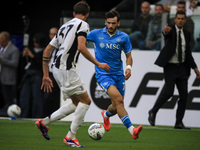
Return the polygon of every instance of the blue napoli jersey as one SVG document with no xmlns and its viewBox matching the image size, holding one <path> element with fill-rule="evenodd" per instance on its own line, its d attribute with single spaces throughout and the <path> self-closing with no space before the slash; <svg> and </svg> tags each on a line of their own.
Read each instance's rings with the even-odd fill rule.
<svg viewBox="0 0 200 150">
<path fill-rule="evenodd" d="M 110 67 L 110 71 L 108 74 L 106 71 L 95 66 L 96 74 L 97 77 L 101 74 L 122 75 L 124 74 L 123 66 L 123 63 L 121 59 L 121 54 L 122 50 L 123 50 L 125 54 L 130 52 L 132 51 L 132 47 L 129 36 L 125 33 L 118 30 L 117 30 L 116 34 L 112 36 L 107 33 L 106 27 L 102 29 L 96 29 L 91 31 L 87 36 L 87 41 L 89 42 L 93 42 L 95 45 L 94 49 L 95 51 L 95 58 L 101 63 L 107 63 Z"/>
</svg>

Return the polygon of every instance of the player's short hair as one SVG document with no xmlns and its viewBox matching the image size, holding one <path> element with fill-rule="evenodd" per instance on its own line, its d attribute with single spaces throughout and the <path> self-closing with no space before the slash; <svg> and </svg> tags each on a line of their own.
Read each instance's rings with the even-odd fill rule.
<svg viewBox="0 0 200 150">
<path fill-rule="evenodd" d="M 88 2 L 81 0 L 83 1 L 80 1 L 74 5 L 73 9 L 74 9 L 75 14 L 82 14 L 84 16 L 88 13 L 90 12 L 90 6 L 86 3 Z"/>
<path fill-rule="evenodd" d="M 121 21 L 120 20 L 120 16 L 118 12 L 114 10 L 112 11 L 110 11 L 105 14 L 105 20 L 109 19 L 107 18 L 112 18 L 117 17 L 117 22 Z"/>
<path fill-rule="evenodd" d="M 177 11 L 175 17 L 176 19 L 177 15 L 185 15 L 185 19 L 186 17 L 186 13 L 183 11 Z"/>
</svg>

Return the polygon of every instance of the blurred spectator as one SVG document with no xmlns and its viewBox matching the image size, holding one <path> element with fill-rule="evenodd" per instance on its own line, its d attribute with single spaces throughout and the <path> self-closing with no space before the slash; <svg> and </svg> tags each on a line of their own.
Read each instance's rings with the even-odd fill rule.
<svg viewBox="0 0 200 150">
<path fill-rule="evenodd" d="M 1 88 L 0 90 L 0 109 L 4 107 L 4 100 Z M 0 83 L 0 88 L 1 86 L 1 81 Z"/>
<path fill-rule="evenodd" d="M 191 34 L 191 40 L 190 44 L 192 50 L 195 44 L 194 35 L 194 21 L 190 18 L 192 17 L 187 17 L 186 22 L 183 27 L 184 29 L 188 30 Z M 182 11 L 186 12 L 186 6 L 185 1 L 179 1 L 177 4 L 177 11 Z M 174 19 L 176 18 L 171 18 L 168 22 L 168 24 L 172 25 L 175 24 Z"/>
<path fill-rule="evenodd" d="M 1 45 L 0 54 L 0 89 L 3 96 L 4 103 L 4 107 L 1 110 L 1 116 L 3 112 L 4 117 L 6 114 L 7 116 L 7 110 L 8 106 L 14 103 L 13 100 L 13 99 L 15 95 L 14 91 L 16 91 L 16 86 L 17 70 L 19 59 L 19 51 L 17 47 L 10 41 L 10 35 L 8 32 L 4 31 L 0 33 L 0 47 Z M 0 99 L 1 102 L 3 100 L 1 99 Z"/>
<path fill-rule="evenodd" d="M 164 8 L 164 11 L 169 13 L 170 12 L 170 8 L 172 5 L 176 5 L 177 4 L 179 0 L 162 0 L 156 4 L 162 4 Z"/>
<path fill-rule="evenodd" d="M 143 49 L 152 50 L 160 50 L 161 48 L 161 32 L 162 28 L 161 25 L 162 19 L 162 15 L 164 12 L 164 10 L 163 5 L 159 4 L 156 4 L 155 7 L 155 14 L 149 24 L 149 26 L 148 31 L 145 43 L 143 44 L 144 48 L 140 47 Z"/>
<path fill-rule="evenodd" d="M 132 32 L 134 32 L 129 35 L 131 42 L 133 48 L 139 48 L 140 42 L 145 40 L 147 34 L 148 28 L 149 23 L 152 17 L 149 13 L 151 8 L 150 7 L 150 3 L 146 1 L 144 1 L 141 5 L 141 14 L 138 14 L 136 18 L 135 17 L 134 22 L 132 28 Z"/>
<path fill-rule="evenodd" d="M 200 6 L 200 1 L 198 0 L 197 1 L 197 6 Z"/>
<path fill-rule="evenodd" d="M 197 3 L 196 0 L 186 0 L 186 15 L 188 16 L 192 16 L 193 14 L 194 9 L 197 7 Z"/>
<path fill-rule="evenodd" d="M 115 10 L 121 12 L 134 11 L 133 9 L 135 6 L 135 4 L 140 4 L 135 2 L 136 1 L 130 0 L 122 0 L 120 3 L 110 10 Z M 141 5 L 138 5 L 138 9 L 140 6 Z M 141 2 L 144 0 L 140 0 Z"/>
<path fill-rule="evenodd" d="M 23 52 L 23 56 L 26 62 L 26 59 L 30 60 L 29 61 L 25 67 L 26 72 L 21 82 L 21 89 L 19 101 L 20 101 L 20 106 L 22 111 L 21 116 L 23 118 L 28 118 L 32 117 L 35 118 L 39 118 L 43 116 L 43 93 L 40 88 L 41 88 L 42 82 L 42 61 L 43 51 L 46 46 L 46 39 L 43 33 L 38 33 L 34 35 L 33 39 L 34 47 L 32 51 L 28 48 L 24 48 Z"/>
<path fill-rule="evenodd" d="M 4 107 L 4 101 L 3 94 L 1 88 L 1 79 L 0 82 L 0 109 Z M 0 56 L 1 54 L 1 49 L 2 49 L 0 44 Z M 0 63 L 0 67 L 1 69 L 1 65 Z"/>
<path fill-rule="evenodd" d="M 200 35 L 199 38 L 197 38 L 196 44 L 194 46 L 192 50 L 194 52 L 200 52 Z"/>
<path fill-rule="evenodd" d="M 46 91 L 44 94 L 44 116 L 48 116 L 50 115 L 60 107 L 60 89 L 58 85 L 53 76 L 52 71 L 52 65 L 56 57 L 56 53 L 58 52 L 58 49 L 54 49 L 51 54 L 50 58 L 49 67 L 49 76 L 53 83 L 53 87 L 52 92 L 47 93 Z M 58 28 L 54 27 L 52 27 L 49 31 L 49 37 L 51 41 L 56 34 L 57 34 L 58 30 Z"/>
<path fill-rule="evenodd" d="M 120 17 L 126 19 L 130 19 L 134 18 L 135 19 L 137 15 L 137 13 L 141 13 L 141 5 L 143 1 L 144 3 L 144 0 L 122 0 L 119 4 L 112 8 L 111 10 L 115 10 L 119 12 L 120 12 Z M 158 0 L 151 0 L 148 2 L 152 3 L 150 2 L 155 3 L 153 2 Z"/>
</svg>

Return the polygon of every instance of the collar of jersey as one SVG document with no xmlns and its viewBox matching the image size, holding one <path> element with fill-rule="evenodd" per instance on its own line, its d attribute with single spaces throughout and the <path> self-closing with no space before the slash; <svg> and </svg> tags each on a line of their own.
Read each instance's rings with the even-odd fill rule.
<svg viewBox="0 0 200 150">
<path fill-rule="evenodd" d="M 103 32 L 108 34 L 109 35 L 111 34 L 107 33 L 107 27 L 104 27 L 103 30 Z M 115 36 L 117 34 L 118 35 L 119 34 L 119 30 L 117 29 Z M 114 35 L 113 34 L 113 36 L 114 36 Z"/>
</svg>

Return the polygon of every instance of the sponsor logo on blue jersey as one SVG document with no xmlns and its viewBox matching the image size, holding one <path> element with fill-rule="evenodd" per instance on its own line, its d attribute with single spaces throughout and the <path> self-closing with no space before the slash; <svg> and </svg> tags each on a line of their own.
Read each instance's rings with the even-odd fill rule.
<svg viewBox="0 0 200 150">
<path fill-rule="evenodd" d="M 105 44 L 101 42 L 99 45 L 101 48 L 112 49 L 118 49 L 119 51 L 120 47 L 120 44 L 109 44 L 107 43 Z"/>
</svg>

